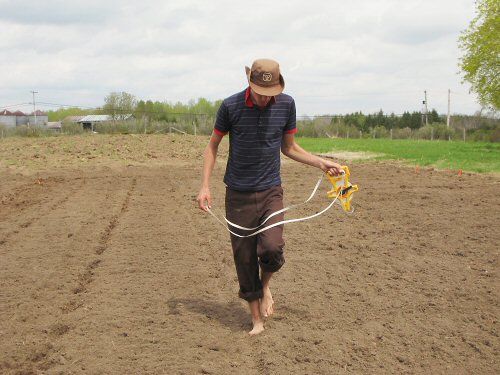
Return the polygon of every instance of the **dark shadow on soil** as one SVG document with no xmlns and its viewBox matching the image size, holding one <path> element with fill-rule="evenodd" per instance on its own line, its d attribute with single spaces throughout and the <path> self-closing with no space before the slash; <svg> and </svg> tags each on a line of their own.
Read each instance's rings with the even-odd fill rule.
<svg viewBox="0 0 500 375">
<path fill-rule="evenodd" d="M 194 298 L 176 298 L 168 300 L 167 304 L 169 309 L 169 315 L 181 315 L 184 308 L 193 313 L 204 316 L 209 319 L 217 321 L 228 328 L 233 332 L 237 332 L 243 330 L 247 330 L 251 328 L 249 311 L 239 302 L 230 302 L 226 303 Z M 273 319 L 278 321 L 283 320 L 307 319 L 309 316 L 309 312 L 284 305 L 281 305 L 279 313 L 273 315 Z"/>
<path fill-rule="evenodd" d="M 168 301 L 167 303 L 170 315 L 182 314 L 182 309 L 186 309 L 193 313 L 202 315 L 210 319 L 216 320 L 227 327 L 234 332 L 240 331 L 243 329 L 247 329 L 249 324 L 249 312 L 241 306 L 239 302 L 234 302 L 224 303 L 201 299 L 191 298 L 176 298 Z"/>
</svg>

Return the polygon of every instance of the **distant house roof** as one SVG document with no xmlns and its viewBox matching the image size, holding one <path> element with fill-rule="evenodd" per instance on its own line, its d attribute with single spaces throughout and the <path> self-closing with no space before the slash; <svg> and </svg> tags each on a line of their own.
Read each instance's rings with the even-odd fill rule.
<svg viewBox="0 0 500 375">
<path fill-rule="evenodd" d="M 19 110 L 13 112 L 6 110 L 2 110 L 0 113 L 0 115 L 7 116 L 26 116 L 26 114 Z M 38 113 L 40 111 L 37 111 L 37 115 L 43 115 L 43 113 L 42 112 Z"/>
<path fill-rule="evenodd" d="M 98 122 L 111 121 L 112 119 L 113 118 L 109 115 L 88 115 L 86 116 L 85 116 L 78 121 L 76 122 Z"/>
<path fill-rule="evenodd" d="M 77 121 L 78 123 L 101 122 L 111 121 L 113 120 L 113 116 L 109 115 L 89 115 L 84 117 Z M 122 115 L 116 115 L 115 120 L 127 120 L 133 117 L 133 115 L 131 114 L 124 114 Z"/>
<path fill-rule="evenodd" d="M 64 118 L 64 121 L 77 122 L 86 116 L 84 115 L 80 115 L 78 116 L 66 116 L 68 117 Z"/>
</svg>

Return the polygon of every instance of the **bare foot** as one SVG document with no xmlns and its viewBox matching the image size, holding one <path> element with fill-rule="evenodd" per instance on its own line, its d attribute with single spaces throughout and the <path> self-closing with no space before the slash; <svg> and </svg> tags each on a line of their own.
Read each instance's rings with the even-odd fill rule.
<svg viewBox="0 0 500 375">
<path fill-rule="evenodd" d="M 253 328 L 249 333 L 250 336 L 254 336 L 259 334 L 263 332 L 264 330 L 264 323 L 262 319 L 258 319 L 260 320 L 253 321 Z"/>
<path fill-rule="evenodd" d="M 269 288 L 264 288 L 263 292 L 263 296 L 260 303 L 260 309 L 262 316 L 266 318 L 271 316 L 273 314 L 274 310 L 273 306 L 274 304 L 273 298 Z"/>
</svg>

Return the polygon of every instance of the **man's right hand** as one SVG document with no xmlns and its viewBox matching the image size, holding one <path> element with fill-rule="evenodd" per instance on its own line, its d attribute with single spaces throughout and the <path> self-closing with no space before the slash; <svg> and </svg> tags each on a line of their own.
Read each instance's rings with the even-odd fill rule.
<svg viewBox="0 0 500 375">
<path fill-rule="evenodd" d="M 211 190 L 207 187 L 202 187 L 199 193 L 197 198 L 198 206 L 202 211 L 208 212 L 208 209 L 211 208 L 212 204 L 212 199 L 210 191 Z"/>
<path fill-rule="evenodd" d="M 210 177 L 215 164 L 218 147 L 221 141 L 223 136 L 218 134 L 214 132 L 211 137 L 209 143 L 206 148 L 204 152 L 204 157 L 203 176 L 201 182 L 201 186 L 200 191 L 197 198 L 198 206 L 202 211 L 208 212 L 212 205 L 212 199 L 209 186 L 210 186 Z"/>
</svg>

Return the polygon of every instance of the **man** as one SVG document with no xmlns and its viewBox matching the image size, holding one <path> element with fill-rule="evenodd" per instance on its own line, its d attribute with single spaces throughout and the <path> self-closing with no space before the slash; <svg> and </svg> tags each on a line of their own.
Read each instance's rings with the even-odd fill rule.
<svg viewBox="0 0 500 375">
<path fill-rule="evenodd" d="M 230 134 L 230 150 L 224 180 L 226 186 L 226 217 L 233 223 L 246 228 L 253 228 L 258 226 L 271 214 L 283 208 L 283 191 L 281 187 L 280 166 L 280 151 L 293 160 L 316 167 L 333 176 L 341 174 L 342 170 L 339 164 L 318 157 L 307 152 L 295 143 L 294 134 L 297 130 L 295 102 L 291 96 L 282 93 L 285 84 L 277 62 L 269 59 L 259 59 L 254 61 L 251 68 L 246 67 L 248 88 L 225 99 L 218 111 L 213 133 L 204 154 L 204 162 L 202 182 L 197 200 L 199 208 L 206 211 L 213 205 L 210 190 L 210 179 L 215 163 L 218 147 L 225 134 Z M 273 273 L 278 271 L 284 263 L 283 250 L 283 224 L 249 237 L 239 237 L 231 234 L 233 253 L 240 289 L 239 296 L 248 301 L 252 319 L 253 327 L 249 334 L 254 335 L 261 333 L 264 329 L 264 319 L 273 314 L 274 303 L 270 289 L 270 281 Z M 282 213 L 274 216 L 266 222 L 265 226 L 282 221 L 284 217 Z M 250 233 L 230 227 L 233 232 L 243 235 Z"/>
</svg>

